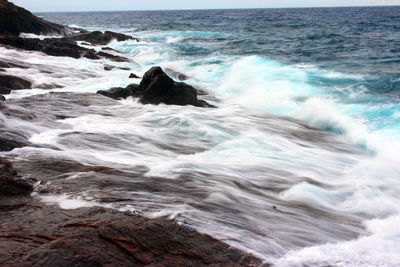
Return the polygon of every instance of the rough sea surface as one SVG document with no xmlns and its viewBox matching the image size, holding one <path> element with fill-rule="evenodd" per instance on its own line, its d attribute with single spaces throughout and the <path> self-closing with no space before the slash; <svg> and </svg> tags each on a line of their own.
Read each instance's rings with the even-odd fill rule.
<svg viewBox="0 0 400 267">
<path fill-rule="evenodd" d="M 14 91 L 7 99 L 15 114 L 31 114 L 18 117 L 0 112 L 0 121 L 8 128 L 28 137 L 32 145 L 5 153 L 15 158 L 16 164 L 27 177 L 40 173 L 34 166 L 56 167 L 52 162 L 73 162 L 110 168 L 109 172 L 72 172 L 50 177 L 49 192 L 36 195 L 47 203 L 57 203 L 63 208 L 99 205 L 134 211 L 153 217 L 168 215 L 237 247 L 253 253 L 277 266 L 400 266 L 400 7 L 359 8 L 274 9 L 73 13 L 42 13 L 37 15 L 53 22 L 93 30 L 111 30 L 132 35 L 144 41 L 113 42 L 108 46 L 124 53 L 133 62 L 121 63 L 97 60 L 51 57 L 35 52 L 25 52 L 0 48 L 1 58 L 17 59 L 37 66 L 29 69 L 8 69 L 8 73 L 23 76 L 35 82 L 33 90 Z M 91 93 L 117 86 L 125 86 L 141 79 L 128 79 L 132 71 L 140 76 L 154 64 L 189 76 L 186 82 L 209 93 L 207 100 L 219 108 L 206 109 L 189 106 L 143 105 L 132 99 L 116 101 Z M 43 83 L 63 85 L 63 89 L 43 90 L 34 87 Z M 104 71 L 104 63 L 131 69 Z"/>
</svg>

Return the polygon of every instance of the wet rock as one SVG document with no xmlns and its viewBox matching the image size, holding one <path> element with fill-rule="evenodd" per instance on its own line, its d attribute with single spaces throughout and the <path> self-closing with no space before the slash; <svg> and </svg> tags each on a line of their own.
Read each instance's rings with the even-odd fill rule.
<svg viewBox="0 0 400 267">
<path fill-rule="evenodd" d="M 0 95 L 0 102 L 4 102 L 6 99 L 3 95 Z"/>
<path fill-rule="evenodd" d="M 59 34 L 63 35 L 68 33 L 71 30 L 67 27 L 46 21 L 33 15 L 32 13 L 5 0 L 0 0 L 0 33 L 8 33 L 18 35 L 21 33 L 47 34 Z"/>
<path fill-rule="evenodd" d="M 140 78 L 140 77 L 133 73 L 131 73 L 129 77 L 130 78 Z"/>
<path fill-rule="evenodd" d="M 13 90 L 23 89 L 27 89 L 31 88 L 32 84 L 31 82 L 26 80 L 19 77 L 8 75 L 0 75 L 0 87 Z"/>
<path fill-rule="evenodd" d="M 197 93 L 196 89 L 186 83 L 178 82 L 173 81 L 160 67 L 153 67 L 148 71 L 146 72 L 139 86 L 140 90 L 145 92 L 139 101 L 144 104 L 160 104 L 160 103 L 176 105 L 192 105 L 202 107 L 208 107 L 212 105 L 206 105 L 204 101 L 199 101 L 197 98 Z"/>
<path fill-rule="evenodd" d="M 39 40 L 41 39 L 21 38 L 16 36 L 0 34 L 0 44 L 11 46 L 15 48 L 23 49 L 29 51 L 39 51 L 52 56 L 65 56 L 74 58 L 79 59 L 77 58 L 84 57 L 96 60 L 102 57 L 118 62 L 129 62 L 129 59 L 119 56 L 117 56 L 102 52 L 96 52 L 95 50 L 86 48 L 79 46 L 73 41 L 58 38 Z"/>
<path fill-rule="evenodd" d="M 12 91 L 8 88 L 4 87 L 0 87 L 0 94 L 10 94 L 11 92 Z"/>
<path fill-rule="evenodd" d="M 132 37 L 124 34 L 107 31 L 103 33 L 99 31 L 95 31 L 93 32 L 76 34 L 65 37 L 66 40 L 83 41 L 90 43 L 93 45 L 106 45 L 112 41 L 113 40 L 121 41 L 132 40 L 139 40 L 137 39 Z"/>
<path fill-rule="evenodd" d="M 14 138 L 10 137 L 0 136 L 0 151 L 10 151 L 16 148 L 20 148 L 25 146 L 26 144 L 26 142 L 24 142 L 20 139 L 22 138 Z M 3 136 L 3 133 L 2 134 Z"/>
<path fill-rule="evenodd" d="M 186 225 L 179 225 L 166 218 L 148 219 L 141 216 L 102 208 L 86 208 L 64 211 L 52 206 L 45 206 L 33 201 L 29 206 L 25 206 L 9 211 L 0 211 L 2 219 L 0 223 L 0 254 L 3 266 L 234 266 L 262 266 L 262 262 L 254 256 L 244 253 L 225 244 L 207 235 L 201 234 Z"/>
<path fill-rule="evenodd" d="M 131 96 L 140 98 L 140 102 L 144 104 L 159 104 L 161 103 L 175 105 L 192 105 L 200 107 L 215 107 L 203 100 L 197 100 L 197 90 L 188 84 L 181 82 L 176 82 L 169 77 L 160 67 L 154 67 L 145 73 L 140 85 L 132 84 L 125 88 L 117 87 L 119 88 L 112 88 L 108 90 L 101 90 L 96 93 L 116 99 L 125 98 Z"/>
<path fill-rule="evenodd" d="M 115 62 L 129 62 L 129 59 L 126 58 L 121 56 L 114 55 L 107 53 L 103 52 L 99 52 L 96 54 L 100 56 L 108 59 Z"/>
<path fill-rule="evenodd" d="M 108 90 L 100 90 L 96 93 L 115 99 L 124 99 L 130 96 L 134 96 L 137 85 L 136 86 L 132 85 L 129 86 L 125 88 L 119 87 L 112 88 Z"/>
<path fill-rule="evenodd" d="M 33 189 L 31 185 L 20 177 L 17 174 L 16 170 L 12 166 L 11 162 L 0 156 L 0 197 L 6 196 L 25 195 L 29 194 Z"/>
<path fill-rule="evenodd" d="M 122 52 L 109 47 L 102 47 L 101 49 L 105 51 L 111 51 L 119 53 L 123 53 Z"/>
</svg>

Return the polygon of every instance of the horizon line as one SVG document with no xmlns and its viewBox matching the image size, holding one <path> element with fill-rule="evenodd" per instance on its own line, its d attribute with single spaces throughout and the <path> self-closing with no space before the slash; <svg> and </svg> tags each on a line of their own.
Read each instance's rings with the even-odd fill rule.
<svg viewBox="0 0 400 267">
<path fill-rule="evenodd" d="M 245 8 L 200 8 L 192 9 L 188 8 L 174 9 L 153 9 L 119 10 L 73 10 L 66 11 L 68 10 L 60 11 L 30 11 L 36 13 L 74 13 L 95 12 L 139 12 L 148 11 L 146 12 L 155 11 L 195 11 L 200 10 L 198 11 L 205 10 L 243 10 L 266 9 L 306 9 L 329 8 L 362 8 L 385 7 L 400 7 L 400 5 L 369 5 L 367 6 L 363 5 L 357 6 L 351 5 L 353 6 L 315 6 L 293 7 L 267 7 Z"/>
</svg>

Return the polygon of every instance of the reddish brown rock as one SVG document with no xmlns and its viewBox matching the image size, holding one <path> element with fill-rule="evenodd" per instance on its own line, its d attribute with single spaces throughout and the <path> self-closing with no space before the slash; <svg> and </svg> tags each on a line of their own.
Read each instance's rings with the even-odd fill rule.
<svg viewBox="0 0 400 267">
<path fill-rule="evenodd" d="M 0 263 L 4 266 L 265 266 L 258 258 L 240 251 L 207 235 L 201 234 L 188 226 L 180 225 L 166 218 L 148 219 L 139 215 L 124 213 L 102 208 L 85 208 L 64 211 L 52 206 L 44 206 L 34 201 L 31 205 L 7 211 L 0 211 L 0 215 L 5 219 L 0 222 Z"/>
</svg>

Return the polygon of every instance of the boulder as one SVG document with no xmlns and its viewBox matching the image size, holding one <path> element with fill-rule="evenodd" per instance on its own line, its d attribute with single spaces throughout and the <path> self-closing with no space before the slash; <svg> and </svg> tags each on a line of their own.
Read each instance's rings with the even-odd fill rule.
<svg viewBox="0 0 400 267">
<path fill-rule="evenodd" d="M 46 21 L 33 15 L 32 13 L 6 0 L 0 0 L 0 33 L 9 33 L 14 35 L 18 35 L 21 33 L 31 33 L 39 35 L 42 34 L 44 35 L 49 34 L 58 34 L 63 35 L 69 33 L 71 30 L 67 27 Z"/>
<path fill-rule="evenodd" d="M 32 83 L 31 82 L 26 80 L 19 77 L 8 75 L 0 75 L 0 88 L 2 92 L 0 92 L 1 93 L 3 94 L 6 93 L 6 89 L 16 90 L 21 89 L 30 89 L 32 85 Z"/>
<path fill-rule="evenodd" d="M 205 101 L 199 101 L 197 98 L 197 90 L 191 86 L 185 83 L 181 82 L 176 82 L 169 77 L 160 67 L 153 67 L 148 71 L 146 72 L 139 86 L 140 91 L 144 92 L 142 97 L 140 98 L 140 102 L 144 104 L 158 104 L 162 103 L 172 105 L 192 105 L 202 107 L 207 107 L 212 105 L 205 105 Z"/>
<path fill-rule="evenodd" d="M 162 103 L 170 105 L 192 105 L 200 107 L 215 107 L 203 100 L 197 100 L 197 90 L 188 84 L 181 82 L 176 82 L 172 79 L 159 67 L 153 67 L 148 71 L 146 72 L 140 84 L 141 85 L 132 84 L 125 88 L 118 87 L 107 90 L 101 90 L 96 93 L 116 99 L 126 98 L 130 96 L 140 98 L 140 102 L 144 104 L 158 104 Z"/>
<path fill-rule="evenodd" d="M 33 189 L 31 185 L 16 174 L 18 173 L 13 169 L 11 162 L 0 156 L 0 197 L 5 196 L 25 195 L 30 193 Z"/>
</svg>

